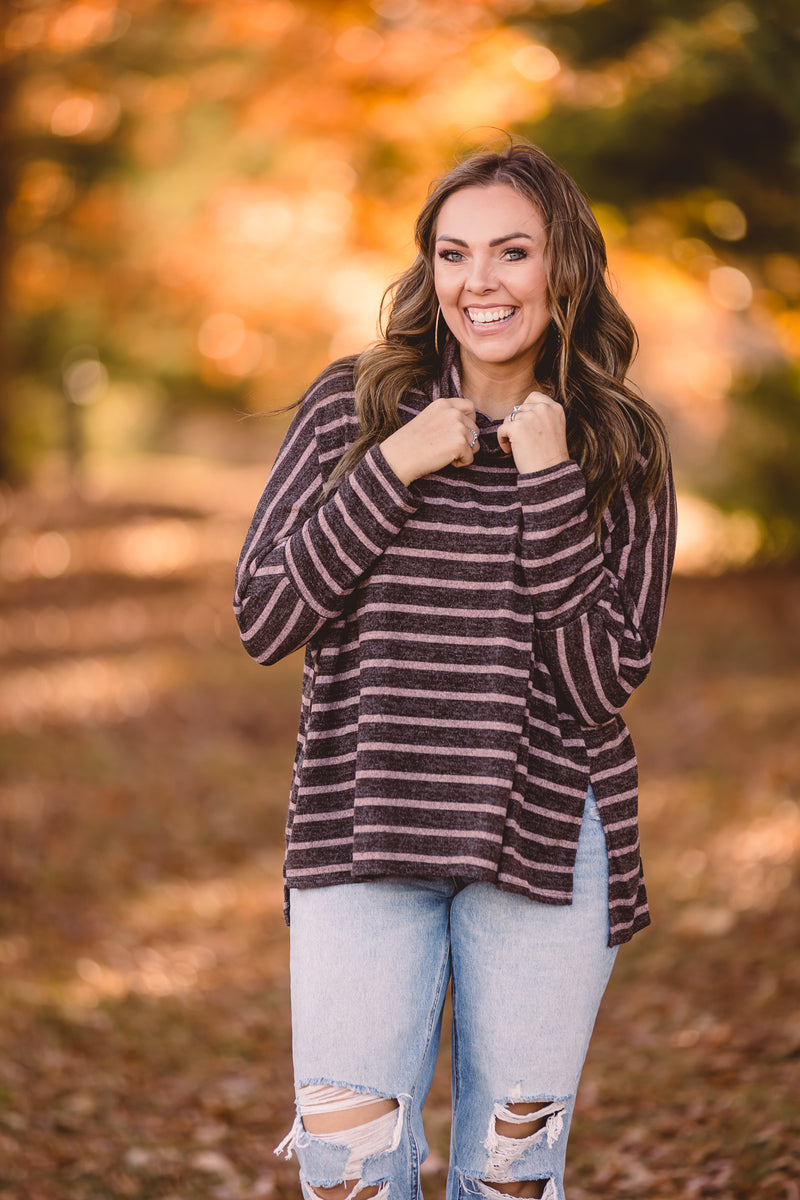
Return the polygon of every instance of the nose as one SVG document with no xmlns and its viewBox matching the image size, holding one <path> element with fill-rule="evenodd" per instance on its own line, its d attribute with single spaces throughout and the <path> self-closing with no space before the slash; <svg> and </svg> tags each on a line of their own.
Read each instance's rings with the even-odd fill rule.
<svg viewBox="0 0 800 1200">
<path fill-rule="evenodd" d="M 494 289 L 496 285 L 496 278 L 493 264 L 489 256 L 477 254 L 471 258 L 467 276 L 466 285 L 468 290 L 476 294 L 483 294 Z"/>
</svg>

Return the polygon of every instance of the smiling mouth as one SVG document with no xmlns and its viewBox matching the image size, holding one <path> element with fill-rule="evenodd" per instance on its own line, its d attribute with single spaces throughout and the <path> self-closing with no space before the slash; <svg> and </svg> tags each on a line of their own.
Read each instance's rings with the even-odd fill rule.
<svg viewBox="0 0 800 1200">
<path fill-rule="evenodd" d="M 471 323 L 476 326 L 489 326 L 499 324 L 504 322 L 514 315 L 516 308 L 512 306 L 508 307 L 500 307 L 492 309 L 475 309 L 467 308 L 465 311 Z"/>
</svg>

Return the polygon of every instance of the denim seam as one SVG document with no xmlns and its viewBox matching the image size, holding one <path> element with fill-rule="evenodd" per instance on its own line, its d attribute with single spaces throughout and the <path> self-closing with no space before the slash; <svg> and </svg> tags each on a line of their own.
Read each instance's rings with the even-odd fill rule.
<svg viewBox="0 0 800 1200">
<path fill-rule="evenodd" d="M 434 1031 L 441 1019 L 445 991 L 450 973 L 450 946 L 449 925 L 448 921 L 448 935 L 435 990 L 436 999 L 430 1010 L 423 1053 L 420 1059 L 421 1064 L 426 1062 Z M 411 1163 L 415 1188 L 414 1196 L 419 1195 L 419 1181 L 421 1162 L 419 1147 L 411 1123 L 411 1107 L 409 1104 L 408 1121 L 409 1143 L 411 1154 Z M 411 1089 L 411 1097 L 415 1096 L 418 1083 L 418 1076 Z"/>
<path fill-rule="evenodd" d="M 451 972 L 451 1000 L 453 1011 L 453 1018 L 451 1034 L 451 1055 L 452 1059 L 451 1072 L 452 1104 L 452 1126 L 454 1131 L 455 1117 L 458 1107 L 461 1091 L 460 1057 L 458 1051 L 458 1030 L 455 1018 L 456 1004 L 456 981 L 455 972 Z M 454 1133 L 451 1132 L 451 1145 L 450 1156 L 452 1160 L 454 1148 L 452 1144 Z"/>
</svg>

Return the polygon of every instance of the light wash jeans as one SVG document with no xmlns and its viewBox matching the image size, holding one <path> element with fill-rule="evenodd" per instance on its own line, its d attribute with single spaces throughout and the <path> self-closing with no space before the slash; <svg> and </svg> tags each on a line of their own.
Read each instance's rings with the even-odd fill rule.
<svg viewBox="0 0 800 1200">
<path fill-rule="evenodd" d="M 447 1200 L 477 1197 L 496 1199 L 504 1181 L 537 1180 L 544 1200 L 564 1200 L 563 1175 L 566 1144 L 577 1086 L 597 1012 L 617 951 L 608 947 L 607 850 L 594 796 L 590 788 L 579 839 L 571 906 L 550 906 L 502 891 L 490 884 L 465 880 L 400 878 L 300 890 L 290 893 L 293 1051 L 299 1115 L 282 1148 L 297 1153 L 304 1197 L 315 1200 L 314 1188 L 332 1187 L 352 1177 L 351 1129 L 326 1138 L 306 1132 L 302 1123 L 304 1085 L 329 1084 L 366 1096 L 396 1099 L 399 1105 L 371 1153 L 358 1162 L 354 1197 L 363 1186 L 380 1184 L 377 1200 L 418 1200 L 420 1167 L 428 1152 L 420 1112 L 432 1081 L 446 987 L 452 978 L 453 1118 Z M 497 1133 L 495 1119 L 514 1120 L 505 1106 L 526 1101 L 547 1104 L 535 1116 L 542 1128 L 528 1137 L 510 1138 Z"/>
</svg>

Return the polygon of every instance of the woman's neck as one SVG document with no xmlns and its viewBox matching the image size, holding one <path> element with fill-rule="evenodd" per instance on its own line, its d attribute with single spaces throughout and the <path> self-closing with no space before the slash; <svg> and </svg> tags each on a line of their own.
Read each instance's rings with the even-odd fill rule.
<svg viewBox="0 0 800 1200">
<path fill-rule="evenodd" d="M 529 364 L 497 364 L 462 362 L 462 395 L 473 403 L 476 409 L 493 420 L 505 418 L 515 405 L 520 404 L 537 385 Z"/>
</svg>

